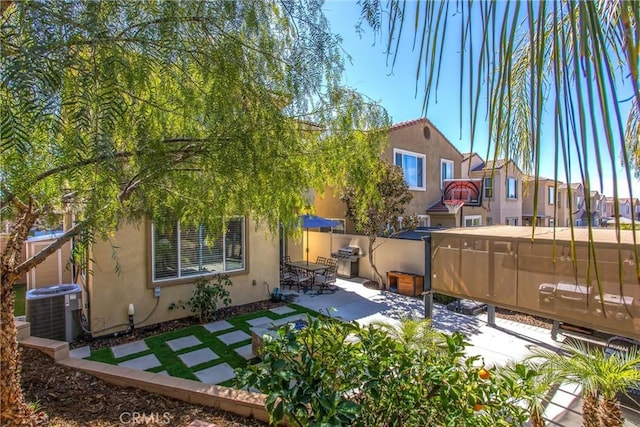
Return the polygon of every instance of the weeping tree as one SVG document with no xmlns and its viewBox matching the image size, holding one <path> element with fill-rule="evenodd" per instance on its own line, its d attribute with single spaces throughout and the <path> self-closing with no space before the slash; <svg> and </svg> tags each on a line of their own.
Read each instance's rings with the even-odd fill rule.
<svg viewBox="0 0 640 427">
<path fill-rule="evenodd" d="M 1 2 L 1 42 L 0 128 L 2 163 L 0 188 L 1 216 L 13 223 L 7 245 L 1 256 L 0 382 L 2 390 L 0 404 L 2 425 L 29 425 L 35 422 L 20 390 L 19 359 L 13 311 L 13 285 L 19 276 L 33 268 L 74 237 L 74 249 L 85 249 L 93 240 L 108 237 L 122 221 L 190 217 L 212 229 L 220 229 L 230 215 L 249 215 L 275 232 L 278 222 L 293 222 L 304 206 L 303 193 L 308 188 L 324 189 L 325 184 L 345 185 L 348 166 L 369 164 L 379 157 L 389 119 L 383 109 L 340 84 L 342 65 L 338 39 L 330 32 L 318 0 L 295 2 L 268 0 L 247 2 L 215 1 L 42 1 Z M 73 214 L 74 222 L 53 244 L 26 260 L 19 257 L 32 225 L 51 212 Z"/>
<path fill-rule="evenodd" d="M 579 173 L 586 193 L 603 185 L 603 169 L 606 163 L 613 172 L 615 217 L 619 215 L 617 182 L 625 183 L 632 198 L 632 179 L 640 179 L 640 86 L 639 63 L 640 41 L 640 2 L 632 0 L 510 2 L 480 1 L 439 2 L 423 1 L 418 2 L 363 0 L 360 25 L 369 24 L 385 41 L 392 67 L 398 54 L 404 49 L 413 49 L 417 59 L 416 90 L 423 89 L 425 113 L 436 97 L 442 70 L 449 74 L 459 72 L 460 125 L 466 123 L 470 130 L 472 152 L 478 124 L 486 118 L 489 133 L 486 158 L 513 160 L 524 167 L 525 173 L 539 177 L 541 163 L 554 163 L 554 179 L 570 182 L 574 172 Z M 640 286 L 640 250 L 634 250 L 637 281 Z M 536 179 L 533 198 L 536 213 L 539 187 Z M 546 118 L 551 125 L 544 128 L 553 130 L 543 135 L 543 123 Z M 595 265 L 595 251 L 590 247 L 589 258 Z M 453 41 L 457 44 L 457 59 L 451 48 Z M 616 172 L 621 163 L 624 170 L 622 177 Z M 593 211 L 588 196 L 586 211 Z M 568 206 L 574 212 L 578 207 Z"/>
<path fill-rule="evenodd" d="M 378 287 L 382 288 L 383 279 L 375 264 L 374 251 L 387 240 L 379 241 L 379 237 L 389 238 L 395 236 L 401 232 L 415 228 L 418 222 L 417 215 L 403 216 L 406 205 L 411 201 L 413 197 L 406 182 L 401 168 L 386 161 L 380 160 L 376 166 L 371 168 L 363 168 L 353 167 L 350 172 L 351 177 L 361 176 L 363 180 L 369 180 L 372 184 L 359 186 L 354 185 L 346 187 L 341 196 L 341 200 L 346 206 L 345 216 L 354 223 L 356 230 L 363 233 L 368 238 L 368 248 L 367 252 L 369 263 L 371 264 Z M 354 182 L 362 182 L 356 178 Z"/>
</svg>

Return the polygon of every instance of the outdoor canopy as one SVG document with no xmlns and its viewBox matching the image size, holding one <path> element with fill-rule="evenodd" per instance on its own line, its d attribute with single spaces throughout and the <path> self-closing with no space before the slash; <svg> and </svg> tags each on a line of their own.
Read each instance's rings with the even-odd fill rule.
<svg viewBox="0 0 640 427">
<path fill-rule="evenodd" d="M 338 222 L 317 216 L 309 214 L 304 215 L 300 216 L 303 228 L 305 228 L 307 232 L 306 258 L 306 262 L 309 263 L 309 237 L 308 233 L 310 228 L 315 228 L 334 227 L 339 225 Z"/>
</svg>

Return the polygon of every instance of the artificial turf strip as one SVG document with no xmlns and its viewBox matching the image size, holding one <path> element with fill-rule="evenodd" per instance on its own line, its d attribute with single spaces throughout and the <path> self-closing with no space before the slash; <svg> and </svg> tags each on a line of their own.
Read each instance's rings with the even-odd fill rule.
<svg viewBox="0 0 640 427">
<path fill-rule="evenodd" d="M 14 316 L 21 316 L 25 315 L 25 305 L 26 285 L 22 283 L 18 284 L 14 284 L 13 291 L 15 295 L 14 302 Z"/>
<path fill-rule="evenodd" d="M 194 373 L 222 363 L 227 363 L 233 368 L 243 367 L 249 364 L 257 363 L 260 359 L 254 358 L 247 361 L 233 350 L 249 344 L 253 341 L 249 338 L 230 345 L 224 343 L 217 337 L 238 329 L 250 334 L 252 326 L 246 322 L 256 318 L 265 317 L 276 320 L 299 314 L 309 314 L 315 317 L 326 317 L 316 312 L 294 304 L 288 306 L 296 311 L 281 315 L 268 310 L 264 310 L 235 317 L 226 320 L 235 327 L 214 333 L 210 333 L 203 325 L 196 325 L 146 338 L 145 342 L 150 349 L 119 358 L 115 358 L 110 348 L 104 348 L 94 351 L 87 359 L 115 365 L 122 362 L 150 354 L 155 354 L 162 366 L 151 368 L 147 372 L 159 372 L 166 370 L 170 376 L 199 381 Z M 181 360 L 178 355 L 187 353 L 204 348 L 208 348 L 218 355 L 217 359 L 207 361 L 189 368 Z M 200 340 L 201 344 L 176 351 L 172 350 L 166 343 L 171 340 L 188 336 L 194 336 Z M 220 384 L 232 387 L 235 380 L 231 379 Z"/>
</svg>

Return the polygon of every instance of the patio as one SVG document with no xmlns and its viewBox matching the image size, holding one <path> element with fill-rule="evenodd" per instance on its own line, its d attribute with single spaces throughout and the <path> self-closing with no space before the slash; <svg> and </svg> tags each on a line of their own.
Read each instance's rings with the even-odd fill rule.
<svg viewBox="0 0 640 427">
<path fill-rule="evenodd" d="M 103 349 L 114 355 L 110 363 L 164 375 L 172 375 L 195 380 L 207 384 L 233 385 L 233 368 L 252 361 L 254 357 L 251 347 L 251 332 L 273 323 L 286 323 L 301 317 L 306 313 L 316 312 L 345 320 L 367 324 L 374 321 L 397 322 L 403 317 L 410 316 L 423 319 L 424 308 L 422 299 L 363 287 L 364 279 L 338 279 L 336 292 L 331 294 L 310 292 L 305 293 L 285 290 L 284 294 L 294 294 L 298 297 L 293 304 L 235 318 L 172 332 L 172 339 L 163 339 L 173 352 L 190 371 L 183 376 L 178 372 L 165 372 L 164 367 L 167 355 L 159 356 L 143 342 L 134 342 L 120 348 Z M 549 330 L 497 318 L 495 326 L 488 326 L 486 315 L 470 316 L 448 311 L 444 306 L 436 304 L 434 308 L 433 325 L 436 329 L 445 332 L 460 331 L 466 335 L 471 345 L 468 349 L 468 353 L 482 356 L 487 366 L 503 364 L 510 360 L 520 360 L 527 356 L 535 346 L 554 349 L 560 345 L 551 339 Z M 545 417 L 558 425 L 567 426 L 581 424 L 581 409 L 580 390 L 574 387 L 562 386 L 555 393 L 545 412 Z M 627 425 L 640 426 L 640 414 L 636 409 L 624 408 Z M 87 349 L 80 348 L 71 351 L 71 357 L 88 358 Z M 212 348 L 206 344 L 211 341 L 217 341 Z M 219 349 L 225 345 L 228 351 L 211 349 Z"/>
</svg>

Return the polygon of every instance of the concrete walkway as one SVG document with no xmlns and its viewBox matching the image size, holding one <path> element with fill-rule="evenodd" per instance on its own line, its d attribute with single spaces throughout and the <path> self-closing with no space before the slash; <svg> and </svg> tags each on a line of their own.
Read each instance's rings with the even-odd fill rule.
<svg viewBox="0 0 640 427">
<path fill-rule="evenodd" d="M 486 315 L 472 316 L 451 312 L 438 303 L 434 305 L 432 323 L 437 330 L 450 333 L 458 330 L 466 335 L 471 345 L 468 349 L 468 354 L 482 356 L 487 366 L 499 366 L 511 361 L 523 360 L 536 347 L 557 351 L 561 345 L 562 335 L 557 342 L 552 340 L 550 330 L 497 318 L 495 327 L 488 324 Z M 420 319 L 424 318 L 424 304 L 421 298 L 404 296 L 393 293 L 365 288 L 362 284 L 365 279 L 337 280 L 338 290 L 332 294 L 299 293 L 296 303 L 305 307 L 346 320 L 354 320 L 362 324 L 367 324 L 373 321 L 398 322 L 402 317 L 411 316 Z M 550 426 L 561 426 L 570 427 L 582 425 L 580 387 L 563 384 L 554 393 L 544 415 Z M 640 426 L 640 403 L 626 398 L 623 402 L 623 411 L 627 426 Z M 292 292 L 284 289 L 285 294 Z"/>
</svg>

